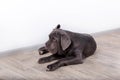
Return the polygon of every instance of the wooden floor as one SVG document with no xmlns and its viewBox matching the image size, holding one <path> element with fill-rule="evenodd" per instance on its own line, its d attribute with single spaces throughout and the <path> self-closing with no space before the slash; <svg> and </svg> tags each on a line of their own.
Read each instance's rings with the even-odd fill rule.
<svg viewBox="0 0 120 80">
<path fill-rule="evenodd" d="M 105 32 L 98 34 L 93 34 L 94 37 L 97 42 L 98 46 L 97 50 L 94 55 L 86 59 L 83 64 L 75 65 L 74 65 L 63 67 L 55 71 L 51 72 L 46 72 L 46 66 L 51 63 L 42 64 L 38 64 L 37 61 L 41 56 L 39 55 L 38 54 L 37 50 L 33 51 L 25 51 L 19 52 L 15 54 L 12 54 L 8 56 L 4 56 L 0 57 L 0 80 L 120 80 L 120 29 L 115 30 L 106 32 Z"/>
</svg>

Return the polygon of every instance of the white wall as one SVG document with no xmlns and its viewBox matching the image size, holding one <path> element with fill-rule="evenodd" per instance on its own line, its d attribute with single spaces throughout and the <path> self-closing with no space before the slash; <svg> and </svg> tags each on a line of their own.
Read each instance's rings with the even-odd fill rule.
<svg viewBox="0 0 120 80">
<path fill-rule="evenodd" d="M 120 27 L 120 0 L 0 0 L 0 52 L 13 49 L 30 46 L 43 43 L 47 40 L 47 36 L 50 31 L 59 23 L 61 24 L 63 29 L 66 29 L 78 32 L 92 33 L 107 30 Z"/>
</svg>

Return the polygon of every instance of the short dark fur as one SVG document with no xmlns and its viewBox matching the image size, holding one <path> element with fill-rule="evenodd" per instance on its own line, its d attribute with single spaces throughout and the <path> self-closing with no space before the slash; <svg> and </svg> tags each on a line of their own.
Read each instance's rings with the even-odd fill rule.
<svg viewBox="0 0 120 80">
<path fill-rule="evenodd" d="M 50 33 L 49 38 L 50 39 L 46 42 L 46 46 L 39 49 L 39 53 L 40 55 L 50 52 L 53 54 L 47 57 L 44 57 L 39 59 L 38 63 L 44 63 L 49 62 L 54 60 L 58 60 L 58 61 L 54 63 L 47 66 L 47 67 L 49 71 L 53 71 L 57 69 L 62 66 L 77 64 L 79 64 L 83 63 L 83 59 L 85 59 L 85 58 L 90 56 L 94 54 L 95 51 L 97 46 L 96 47 L 96 43 L 92 36 L 88 34 L 84 34 L 76 33 L 60 29 L 60 25 L 59 25 Z"/>
</svg>

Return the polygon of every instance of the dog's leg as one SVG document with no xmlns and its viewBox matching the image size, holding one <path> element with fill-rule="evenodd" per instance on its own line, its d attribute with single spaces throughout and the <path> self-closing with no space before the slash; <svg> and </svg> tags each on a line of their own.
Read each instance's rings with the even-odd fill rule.
<svg viewBox="0 0 120 80">
<path fill-rule="evenodd" d="M 38 49 L 39 54 L 41 55 L 45 54 L 49 52 L 45 47 L 42 47 Z"/>
<path fill-rule="evenodd" d="M 39 59 L 38 62 L 40 64 L 50 62 L 54 60 L 61 59 L 62 57 L 57 56 L 59 55 L 54 54 L 46 57 L 44 57 Z"/>
<path fill-rule="evenodd" d="M 53 71 L 57 69 L 62 66 L 64 66 L 76 64 L 82 64 L 83 63 L 82 59 L 82 55 L 81 51 L 76 51 L 76 56 L 72 57 L 74 56 L 64 58 L 59 60 L 56 62 L 47 66 L 48 70 L 47 68 L 48 71 Z"/>
</svg>

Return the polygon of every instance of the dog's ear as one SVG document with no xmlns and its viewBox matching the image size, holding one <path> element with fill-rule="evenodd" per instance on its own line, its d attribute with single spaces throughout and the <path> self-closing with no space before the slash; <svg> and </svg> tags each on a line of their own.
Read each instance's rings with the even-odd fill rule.
<svg viewBox="0 0 120 80">
<path fill-rule="evenodd" d="M 61 44 L 62 50 L 66 50 L 70 45 L 71 44 L 71 40 L 69 36 L 65 31 L 61 36 Z"/>
<path fill-rule="evenodd" d="M 58 24 L 55 29 L 60 29 L 61 25 L 60 27 L 60 24 Z"/>
</svg>

